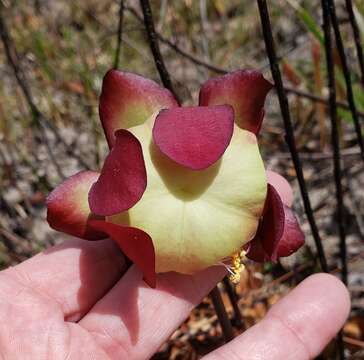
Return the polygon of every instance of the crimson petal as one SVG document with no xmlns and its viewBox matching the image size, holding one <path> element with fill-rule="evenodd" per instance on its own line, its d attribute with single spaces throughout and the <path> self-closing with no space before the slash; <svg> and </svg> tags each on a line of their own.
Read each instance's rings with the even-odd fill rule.
<svg viewBox="0 0 364 360">
<path fill-rule="evenodd" d="M 144 275 L 144 280 L 150 287 L 155 288 L 156 286 L 155 257 L 155 253 L 152 240 L 147 233 L 137 228 L 119 225 L 103 221 L 94 220 L 89 223 L 95 229 L 107 233 L 119 246 L 126 256 L 140 268 Z"/>
<path fill-rule="evenodd" d="M 106 159 L 99 178 L 92 186 L 88 198 L 90 207 L 93 213 L 104 216 L 110 216 L 126 210 L 133 206 L 142 196 L 145 190 L 147 182 L 146 170 L 141 145 L 137 138 L 127 130 L 122 129 L 115 132 L 116 140 L 115 145 L 111 150 Z"/>
<path fill-rule="evenodd" d="M 272 260 L 269 257 L 266 253 L 263 247 L 261 242 L 261 238 L 257 236 L 256 236 L 243 248 L 247 251 L 246 256 L 250 259 L 256 262 L 264 262 Z"/>
<path fill-rule="evenodd" d="M 268 183 L 267 195 L 262 218 L 259 224 L 257 232 L 254 239 L 251 241 L 247 256 L 253 260 L 260 261 L 265 261 L 269 260 L 276 261 L 278 256 L 278 251 L 279 243 L 284 233 L 285 217 L 284 205 L 278 193 L 272 185 Z"/>
<path fill-rule="evenodd" d="M 119 129 L 124 129 L 144 123 L 152 114 L 162 109 L 178 106 L 178 103 L 170 91 L 160 86 L 155 82 L 135 74 L 116 70 L 110 70 L 104 77 L 100 99 L 99 110 L 101 120 L 110 149 L 115 144 L 115 131 Z"/>
<path fill-rule="evenodd" d="M 204 107 L 191 107 L 175 108 L 161 111 L 157 117 L 153 129 L 153 138 L 155 143 L 164 154 L 179 164 L 194 170 L 200 170 L 208 167 L 220 159 L 230 142 L 233 133 L 234 119 L 233 109 L 227 105 L 222 106 Z"/>
<path fill-rule="evenodd" d="M 285 219 L 284 232 L 282 238 L 279 243 L 278 250 L 278 257 L 284 257 L 289 256 L 298 250 L 305 242 L 305 238 L 303 233 L 295 216 L 293 211 L 288 207 L 284 206 L 285 215 Z"/>
<path fill-rule="evenodd" d="M 273 171 L 269 170 L 266 171 L 267 179 L 268 183 L 269 183 L 275 187 L 275 188 L 278 192 L 284 204 L 288 206 L 289 207 L 291 207 L 293 202 L 293 192 L 292 188 L 289 183 L 284 177 L 277 173 Z"/>
<path fill-rule="evenodd" d="M 238 70 L 219 77 L 213 78 L 204 83 L 200 90 L 199 101 L 200 105 L 205 106 L 228 104 L 234 108 L 235 116 L 235 120 L 238 126 L 242 128 L 257 134 L 260 130 L 264 114 L 264 104 L 266 96 L 269 91 L 273 86 L 270 82 L 266 80 L 260 72 L 251 70 Z"/>
<path fill-rule="evenodd" d="M 108 237 L 104 233 L 95 231 L 89 227 L 89 221 L 93 219 L 101 219 L 103 218 L 91 213 L 88 203 L 88 193 L 91 186 L 99 178 L 99 173 L 91 171 L 83 171 L 74 175 L 67 179 L 53 190 L 47 198 L 47 220 L 49 224 L 53 229 L 81 238 L 89 240 L 96 240 Z"/>
</svg>

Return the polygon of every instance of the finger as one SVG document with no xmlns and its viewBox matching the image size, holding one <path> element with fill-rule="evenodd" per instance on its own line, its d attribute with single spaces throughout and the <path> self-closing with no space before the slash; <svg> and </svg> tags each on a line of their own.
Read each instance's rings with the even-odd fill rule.
<svg viewBox="0 0 364 360">
<path fill-rule="evenodd" d="M 67 320 L 76 321 L 96 303 L 118 280 L 125 269 L 125 259 L 116 245 L 110 239 L 90 242 L 76 239 L 72 239 L 58 246 L 53 247 L 34 257 L 14 267 L 3 271 L 3 275 L 14 278 L 23 285 L 59 304 Z M 0 296 L 8 296 L 5 294 Z"/>
<path fill-rule="evenodd" d="M 113 359 L 148 359 L 172 333 L 188 316 L 192 308 L 198 304 L 201 300 L 225 274 L 225 269 L 218 267 L 210 268 L 192 276 L 171 273 L 157 275 L 157 289 L 152 289 L 146 286 L 142 279 L 141 274 L 134 265 L 106 296 L 97 303 L 93 308 L 79 323 L 83 327 L 93 334 L 95 339 L 109 355 Z"/>
<path fill-rule="evenodd" d="M 301 360 L 313 358 L 319 354 L 325 346 L 335 335 L 343 325 L 349 313 L 350 307 L 350 301 L 348 292 L 344 285 L 333 276 L 326 274 L 318 274 L 310 277 L 305 280 L 272 308 L 264 319 L 228 344 L 222 347 L 205 357 L 204 360 L 225 359 L 235 360 L 240 359 Z"/>
</svg>

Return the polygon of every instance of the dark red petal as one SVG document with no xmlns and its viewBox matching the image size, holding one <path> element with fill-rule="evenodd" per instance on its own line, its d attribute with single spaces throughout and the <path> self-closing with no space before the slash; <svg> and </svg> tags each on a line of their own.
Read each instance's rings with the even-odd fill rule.
<svg viewBox="0 0 364 360">
<path fill-rule="evenodd" d="M 288 206 L 289 207 L 291 207 L 293 202 L 293 192 L 292 188 L 287 180 L 282 176 L 274 171 L 266 170 L 267 179 L 268 183 L 272 185 L 278 192 L 284 204 Z"/>
<path fill-rule="evenodd" d="M 259 132 L 264 115 L 264 104 L 266 96 L 269 91 L 273 86 L 270 82 L 266 80 L 260 72 L 251 70 L 238 70 L 219 77 L 213 78 L 207 81 L 201 88 L 199 98 L 200 105 L 205 106 L 228 104 L 234 108 L 235 116 L 235 121 L 239 127 L 250 131 L 256 134 Z"/>
<path fill-rule="evenodd" d="M 262 245 L 265 251 L 271 258 L 274 262 L 277 258 L 277 250 L 279 242 L 282 237 L 284 229 L 285 218 L 284 207 L 283 203 L 278 193 L 274 187 L 270 184 L 268 184 L 268 188 L 267 197 L 265 205 L 265 212 L 262 219 L 260 231 L 260 235 L 262 239 Z"/>
<path fill-rule="evenodd" d="M 90 228 L 89 221 L 93 219 L 103 219 L 103 217 L 97 216 L 91 213 L 88 203 L 88 193 L 91 186 L 99 178 L 99 173 L 91 171 L 84 171 L 74 175 L 67 179 L 51 192 L 47 199 L 47 220 L 49 224 L 53 229 L 78 237 L 89 240 L 96 240 L 108 237 L 105 233 L 96 231 Z"/>
<path fill-rule="evenodd" d="M 256 236 L 243 248 L 247 251 L 246 256 L 250 259 L 256 262 L 264 262 L 269 261 L 271 260 L 267 254 L 265 252 L 261 242 L 261 238 L 257 236 Z"/>
<path fill-rule="evenodd" d="M 99 111 L 101 120 L 110 149 L 115 144 L 115 131 L 119 129 L 124 129 L 144 123 L 152 114 L 162 109 L 178 106 L 178 103 L 169 90 L 163 88 L 153 81 L 132 73 L 124 72 L 116 70 L 110 70 L 105 76 L 103 80 L 102 91 L 100 98 Z"/>
<path fill-rule="evenodd" d="M 260 253 L 260 250 L 263 249 L 265 254 L 265 261 L 267 260 L 276 261 L 278 256 L 278 247 L 284 231 L 285 218 L 284 205 L 278 193 L 272 185 L 268 184 L 267 195 L 263 212 L 263 216 L 259 224 L 255 238 L 252 240 L 251 245 L 247 255 L 251 259 L 255 260 L 252 256 L 256 255 L 258 257 L 256 253 Z M 259 242 L 261 244 L 256 244 L 255 242 Z M 260 259 L 255 261 L 261 261 Z"/>
<path fill-rule="evenodd" d="M 298 250 L 305 242 L 305 238 L 303 233 L 295 216 L 293 211 L 288 207 L 284 205 L 285 217 L 285 221 L 284 232 L 282 237 L 279 243 L 278 250 L 278 257 L 284 257 L 289 256 Z"/>
<path fill-rule="evenodd" d="M 278 258 L 289 256 L 298 250 L 305 243 L 304 235 L 292 210 L 288 206 L 284 205 L 284 219 L 285 217 L 283 234 L 279 240 L 274 252 L 272 252 L 277 254 L 273 257 L 271 252 L 265 250 L 263 243 L 264 239 L 261 230 L 259 226 L 256 236 L 246 247 L 247 257 L 257 262 L 274 261 Z"/>
<path fill-rule="evenodd" d="M 156 284 L 155 259 L 155 253 L 152 240 L 147 233 L 137 228 L 122 226 L 108 222 L 94 220 L 90 224 L 93 228 L 106 233 L 116 242 L 127 257 L 140 268 L 144 275 L 144 280 L 150 287 L 155 288 Z"/>
<path fill-rule="evenodd" d="M 147 178 L 142 149 L 139 141 L 133 134 L 126 130 L 121 129 L 116 132 L 116 141 L 114 146 L 107 157 L 98 180 L 91 188 L 88 199 L 92 212 L 99 215 L 106 216 L 110 216 L 119 213 L 128 209 L 140 200 L 145 190 L 147 182 Z"/>
<path fill-rule="evenodd" d="M 230 142 L 233 133 L 234 119 L 233 109 L 227 105 L 222 106 L 204 107 L 191 107 L 175 108 L 161 111 L 157 117 L 153 129 L 153 138 L 155 143 L 164 154 L 179 164 L 194 170 L 199 170 L 207 168 L 220 159 Z"/>
</svg>

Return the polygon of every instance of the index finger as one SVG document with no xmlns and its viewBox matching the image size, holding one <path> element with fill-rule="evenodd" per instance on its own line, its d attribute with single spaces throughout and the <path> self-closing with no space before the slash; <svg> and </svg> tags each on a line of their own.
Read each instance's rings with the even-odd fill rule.
<svg viewBox="0 0 364 360">
<path fill-rule="evenodd" d="M 311 359 L 318 355 L 344 324 L 350 309 L 350 300 L 348 292 L 344 285 L 332 275 L 324 274 L 311 275 L 274 306 L 263 320 L 229 343 L 205 357 L 204 360 L 226 359 L 235 360 L 241 359 L 300 360 L 306 360 Z"/>
</svg>

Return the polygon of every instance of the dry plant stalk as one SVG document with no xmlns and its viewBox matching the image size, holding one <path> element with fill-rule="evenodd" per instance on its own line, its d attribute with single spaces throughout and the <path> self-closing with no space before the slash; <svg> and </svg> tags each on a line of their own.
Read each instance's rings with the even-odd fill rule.
<svg viewBox="0 0 364 360">
<path fill-rule="evenodd" d="M 311 51 L 313 63 L 315 93 L 321 97 L 323 94 L 323 89 L 324 87 L 322 78 L 321 65 L 321 45 L 317 40 L 313 40 L 312 45 Z M 326 112 L 325 105 L 317 102 L 315 105 L 316 113 L 318 118 L 320 133 L 320 146 L 322 150 L 324 149 L 327 144 L 328 136 L 328 130 L 325 122 L 326 116 Z"/>
</svg>

